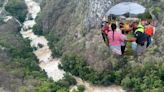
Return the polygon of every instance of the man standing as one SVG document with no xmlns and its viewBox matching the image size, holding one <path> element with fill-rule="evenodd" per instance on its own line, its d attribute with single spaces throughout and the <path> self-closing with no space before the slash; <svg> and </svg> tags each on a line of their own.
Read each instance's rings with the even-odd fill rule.
<svg viewBox="0 0 164 92">
<path fill-rule="evenodd" d="M 142 25 L 138 22 L 134 22 L 134 29 L 135 27 L 134 37 L 128 40 L 131 42 L 137 41 L 135 42 L 137 43 L 136 54 L 139 55 L 137 56 L 142 55 L 146 48 L 147 44 L 147 37 L 145 33 L 144 32 L 144 26 Z"/>
<path fill-rule="evenodd" d="M 151 44 L 152 40 L 151 42 L 151 37 L 153 36 L 154 32 L 154 27 L 152 26 L 150 21 L 148 21 L 148 24 L 145 29 L 145 33 L 147 36 L 147 40 L 148 44 L 147 42 L 147 47 Z"/>
</svg>

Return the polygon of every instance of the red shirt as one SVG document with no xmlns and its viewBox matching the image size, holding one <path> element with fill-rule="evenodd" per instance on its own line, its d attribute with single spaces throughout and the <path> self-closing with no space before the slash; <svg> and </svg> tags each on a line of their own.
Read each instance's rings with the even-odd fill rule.
<svg viewBox="0 0 164 92">
<path fill-rule="evenodd" d="M 106 25 L 102 28 L 102 32 L 106 34 L 109 34 L 107 33 L 111 30 L 109 30 L 109 26 L 107 25 Z"/>
<path fill-rule="evenodd" d="M 153 30 L 153 26 L 149 25 L 145 28 L 145 32 L 148 36 L 152 36 L 154 31 Z"/>
</svg>

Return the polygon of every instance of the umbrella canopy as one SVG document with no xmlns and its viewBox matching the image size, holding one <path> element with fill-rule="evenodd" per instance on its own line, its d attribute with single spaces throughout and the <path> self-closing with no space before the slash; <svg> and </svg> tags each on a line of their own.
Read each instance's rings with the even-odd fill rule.
<svg viewBox="0 0 164 92">
<path fill-rule="evenodd" d="M 135 14 L 135 15 L 144 13 L 146 9 L 146 8 L 141 5 L 137 3 L 129 2 L 124 2 L 120 3 L 112 7 L 106 14 L 108 16 L 112 14 L 115 15 L 122 15 L 127 13 L 131 14 Z"/>
</svg>

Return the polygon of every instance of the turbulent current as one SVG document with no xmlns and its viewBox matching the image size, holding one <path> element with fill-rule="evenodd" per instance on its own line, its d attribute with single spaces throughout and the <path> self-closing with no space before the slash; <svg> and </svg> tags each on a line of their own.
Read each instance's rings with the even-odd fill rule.
<svg viewBox="0 0 164 92">
<path fill-rule="evenodd" d="M 32 41 L 31 42 L 30 44 L 32 48 L 33 47 L 38 48 L 32 52 L 35 54 L 39 61 L 40 62 L 39 65 L 47 74 L 49 78 L 51 78 L 55 81 L 57 81 L 63 78 L 65 72 L 64 71 L 59 69 L 58 66 L 60 63 L 60 59 L 54 59 L 52 56 L 52 52 L 49 48 L 47 39 L 43 36 L 38 36 L 33 33 L 32 28 L 36 23 L 35 20 L 38 14 L 41 10 L 40 5 L 33 0 L 25 0 L 25 2 L 28 8 L 28 13 L 25 22 L 24 22 L 22 27 L 21 32 L 20 32 L 24 39 L 25 38 L 26 38 Z M 75 77 L 76 80 L 79 85 L 84 85 L 86 88 L 85 92 L 125 92 L 121 87 L 113 85 L 113 86 L 106 87 L 94 86 L 90 84 L 85 81 L 84 81 L 79 78 Z M 76 86 L 75 86 L 71 89 L 76 88 Z M 8 18 L 7 20 L 4 21 L 8 21 Z M 38 46 L 41 45 L 43 46 Z"/>
<path fill-rule="evenodd" d="M 23 38 L 27 38 L 31 40 L 31 47 L 35 47 L 38 49 L 34 51 L 34 53 L 39 60 L 40 64 L 38 65 L 43 69 L 44 69 L 48 76 L 49 77 L 51 77 L 54 81 L 58 81 L 58 80 L 62 79 L 64 72 L 64 71 L 58 69 L 58 65 L 60 60 L 56 59 L 53 59 L 51 55 L 52 53 L 50 49 L 49 50 L 48 42 L 44 36 L 39 36 L 35 35 L 32 31 L 32 27 L 36 24 L 35 19 L 37 16 L 37 15 L 40 11 L 41 10 L 39 4 L 35 2 L 32 0 L 25 0 L 25 2 L 28 8 L 28 13 L 30 13 L 26 15 L 30 15 L 31 15 L 32 19 L 33 20 L 30 20 L 29 16 L 27 16 L 26 20 L 23 24 L 22 31 L 21 29 L 21 33 L 23 37 Z M 40 48 L 39 48 L 38 44 L 40 44 L 44 47 Z"/>
</svg>

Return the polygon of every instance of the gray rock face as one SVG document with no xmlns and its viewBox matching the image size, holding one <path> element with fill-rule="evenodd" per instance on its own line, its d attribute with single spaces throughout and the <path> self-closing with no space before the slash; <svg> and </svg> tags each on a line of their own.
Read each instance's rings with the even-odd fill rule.
<svg viewBox="0 0 164 92">
<path fill-rule="evenodd" d="M 102 1 L 98 0 L 89 0 L 88 15 L 87 13 L 86 17 L 84 21 L 84 24 L 89 25 L 91 26 L 89 27 L 93 27 L 100 23 L 102 18 L 109 9 L 110 8 L 112 4 L 111 0 L 102 0 L 104 1 L 100 0 Z"/>
<path fill-rule="evenodd" d="M 81 27 L 84 26 L 88 28 L 89 26 L 89 28 L 97 26 L 101 21 L 100 21 L 102 17 L 107 11 L 111 7 L 112 3 L 111 0 L 92 0 L 83 1 L 75 0 L 65 1 L 67 0 L 57 0 L 55 1 L 51 0 L 49 1 L 45 1 L 46 3 L 45 7 L 43 7 L 43 14 L 42 14 L 46 20 L 44 22 L 45 26 L 43 27 L 43 31 L 47 31 L 48 29 L 50 32 L 49 28 L 60 28 L 60 24 L 64 23 L 64 25 L 65 27 L 70 26 L 69 24 L 82 24 Z M 56 26 L 58 27 L 54 27 L 54 25 Z M 65 26 L 66 25 L 67 23 L 67 26 Z M 45 13 L 45 17 L 44 15 Z M 58 25 L 55 25 L 56 24 Z"/>
</svg>

